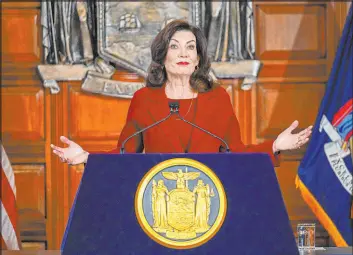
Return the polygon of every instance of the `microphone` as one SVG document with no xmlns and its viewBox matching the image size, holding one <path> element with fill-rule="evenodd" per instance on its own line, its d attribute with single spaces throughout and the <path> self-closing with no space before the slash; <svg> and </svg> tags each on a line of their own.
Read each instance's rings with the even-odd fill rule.
<svg viewBox="0 0 353 255">
<path fill-rule="evenodd" d="M 171 102 L 170 104 L 169 102 L 170 113 L 164 118 L 142 129 L 138 131 L 131 135 L 123 141 L 120 151 L 120 154 L 124 154 L 125 150 L 125 145 L 127 141 L 128 141 L 135 136 L 145 131 L 150 128 L 151 128 L 161 123 L 162 122 L 166 121 L 174 112 L 175 114 L 176 109 L 179 109 L 179 104 L 175 102 Z"/>
<path fill-rule="evenodd" d="M 179 113 L 179 103 L 177 102 L 173 102 L 172 105 L 173 103 L 174 110 L 171 109 L 171 113 L 175 114 L 183 121 L 204 132 L 221 141 L 226 147 L 226 152 L 229 153 L 230 151 L 229 147 L 226 141 L 220 137 L 214 134 L 209 131 L 202 128 L 193 123 L 188 121 L 182 117 Z M 171 108 L 171 103 L 170 105 Z"/>
</svg>

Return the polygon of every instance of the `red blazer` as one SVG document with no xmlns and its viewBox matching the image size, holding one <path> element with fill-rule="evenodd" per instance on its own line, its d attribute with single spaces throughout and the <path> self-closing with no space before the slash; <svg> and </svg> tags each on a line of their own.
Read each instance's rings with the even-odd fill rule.
<svg viewBox="0 0 353 255">
<path fill-rule="evenodd" d="M 154 88 L 146 87 L 136 91 L 130 105 L 126 122 L 119 139 L 117 147 L 112 153 L 120 151 L 122 142 L 128 137 L 137 131 L 153 123 L 166 117 L 169 113 L 169 102 L 178 101 L 180 105 L 180 115 L 189 121 L 211 132 L 224 139 L 229 145 L 231 152 L 264 152 L 269 154 L 274 164 L 277 165 L 278 161 L 272 150 L 273 140 L 256 145 L 245 146 L 241 140 L 238 120 L 234 113 L 229 96 L 223 87 L 218 87 L 209 92 L 203 93 L 199 93 L 197 98 L 191 99 L 172 100 L 167 98 L 165 92 L 165 86 L 158 88 Z M 210 153 L 219 152 L 222 145 L 221 141 L 190 125 L 180 120 L 173 114 L 169 119 L 158 125 L 129 140 L 125 145 L 125 152 L 143 152 L 143 150 L 147 153 Z"/>
</svg>

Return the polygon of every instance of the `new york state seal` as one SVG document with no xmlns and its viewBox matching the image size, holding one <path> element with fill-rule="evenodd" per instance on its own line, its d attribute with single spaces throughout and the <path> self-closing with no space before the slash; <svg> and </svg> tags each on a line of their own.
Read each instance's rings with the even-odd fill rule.
<svg viewBox="0 0 353 255">
<path fill-rule="evenodd" d="M 205 165 L 195 160 L 184 158 L 176 158 L 161 162 L 148 171 L 141 181 L 137 189 L 135 199 L 135 211 L 139 224 L 148 236 L 160 244 L 170 248 L 179 249 L 187 249 L 196 247 L 202 245 L 212 238 L 219 230 L 225 218 L 227 205 L 225 192 L 222 184 L 219 179 L 213 171 Z"/>
</svg>

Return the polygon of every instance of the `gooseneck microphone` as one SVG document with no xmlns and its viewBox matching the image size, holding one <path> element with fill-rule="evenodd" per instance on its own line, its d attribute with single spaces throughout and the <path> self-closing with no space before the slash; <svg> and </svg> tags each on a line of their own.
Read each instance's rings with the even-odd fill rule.
<svg viewBox="0 0 353 255">
<path fill-rule="evenodd" d="M 121 146 L 120 153 L 120 154 L 124 154 L 125 150 L 125 146 L 126 142 L 127 142 L 132 138 L 137 135 L 147 130 L 148 129 L 153 127 L 165 121 L 174 113 L 175 113 L 176 109 L 179 109 L 179 104 L 174 102 L 173 103 L 169 103 L 170 113 L 164 118 L 142 129 L 134 133 L 128 137 L 124 140 Z"/>
<path fill-rule="evenodd" d="M 230 151 L 229 147 L 226 141 L 220 137 L 214 134 L 209 131 L 202 128 L 193 123 L 188 121 L 182 117 L 179 113 L 179 103 L 177 102 L 172 103 L 174 104 L 170 104 L 170 108 L 174 107 L 173 112 L 171 108 L 171 113 L 175 114 L 183 121 L 204 132 L 217 139 L 221 141 L 226 147 L 226 152 L 229 153 Z"/>
</svg>

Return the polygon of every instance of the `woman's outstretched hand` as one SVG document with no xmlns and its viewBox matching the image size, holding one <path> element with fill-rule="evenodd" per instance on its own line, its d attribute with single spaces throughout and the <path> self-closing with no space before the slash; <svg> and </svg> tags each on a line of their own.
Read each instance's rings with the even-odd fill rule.
<svg viewBox="0 0 353 255">
<path fill-rule="evenodd" d="M 75 165 L 77 164 L 86 163 L 89 153 L 83 150 L 81 146 L 80 146 L 76 143 L 61 135 L 60 139 L 62 142 L 68 145 L 68 147 L 64 148 L 59 147 L 52 144 L 51 145 L 52 150 L 53 148 L 53 153 L 59 156 L 60 160 L 69 164 Z"/>
<path fill-rule="evenodd" d="M 308 142 L 310 134 L 312 133 L 312 127 L 314 126 L 310 126 L 304 130 L 296 134 L 292 134 L 292 131 L 298 127 L 299 123 L 296 119 L 293 123 L 278 136 L 273 145 L 273 152 L 287 150 L 292 150 L 300 148 L 300 147 Z"/>
</svg>

